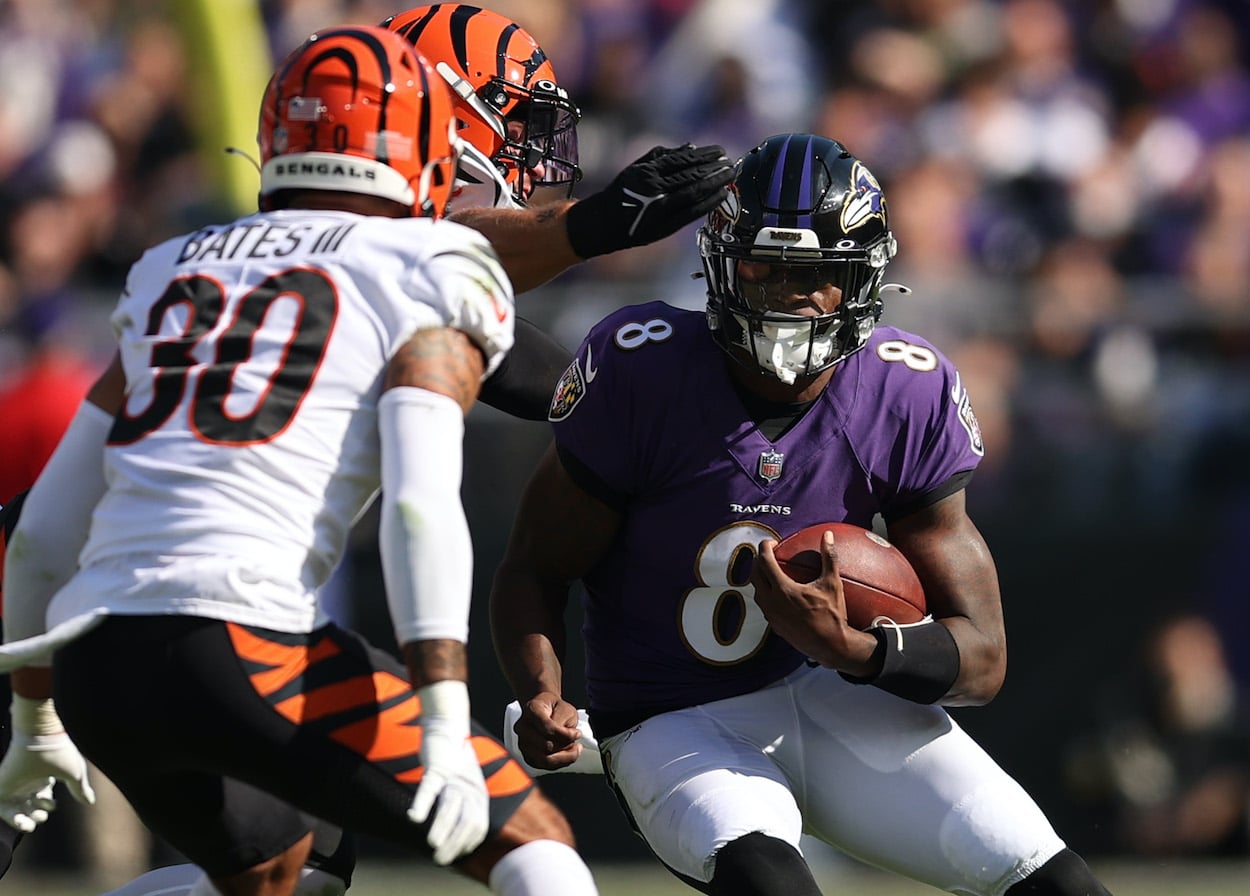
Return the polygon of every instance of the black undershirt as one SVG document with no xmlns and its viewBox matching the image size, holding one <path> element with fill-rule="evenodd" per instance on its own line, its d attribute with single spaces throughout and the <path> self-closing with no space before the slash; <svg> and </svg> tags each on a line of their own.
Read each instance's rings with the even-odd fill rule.
<svg viewBox="0 0 1250 896">
<path fill-rule="evenodd" d="M 814 403 L 815 399 L 798 402 L 777 402 L 766 399 L 742 387 L 735 380 L 734 388 L 752 420 L 755 421 L 760 431 L 765 437 L 774 442 L 795 424 Z"/>
</svg>

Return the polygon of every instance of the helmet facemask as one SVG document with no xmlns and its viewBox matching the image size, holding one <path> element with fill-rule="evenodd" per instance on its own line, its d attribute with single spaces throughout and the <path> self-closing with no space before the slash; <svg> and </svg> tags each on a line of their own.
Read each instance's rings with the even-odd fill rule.
<svg viewBox="0 0 1250 896">
<path fill-rule="evenodd" d="M 779 248 L 744 247 L 720 240 L 704 229 L 698 236 L 708 290 L 709 323 L 726 349 L 740 360 L 751 361 L 787 384 L 819 372 L 843 360 L 865 345 L 884 309 L 879 294 L 885 267 L 896 248 L 892 235 L 866 252 L 845 253 L 843 258 L 831 258 L 828 252 L 785 247 Z M 813 316 L 790 313 L 783 310 L 788 297 L 809 295 L 831 286 L 842 292 L 835 310 Z M 771 266 L 767 280 L 743 278 L 741 264 Z"/>
<path fill-rule="evenodd" d="M 524 183 L 527 171 L 542 167 L 541 174 L 530 182 L 533 187 L 563 188 L 566 197 L 571 195 L 574 186 L 581 178 L 576 127 L 580 120 L 580 111 L 560 86 L 548 79 L 536 80 L 530 89 L 496 78 L 482 89 L 481 95 L 490 107 L 508 110 L 503 116 L 504 142 L 492 157 L 513 187 L 514 197 L 523 204 L 528 198 Z"/>
</svg>

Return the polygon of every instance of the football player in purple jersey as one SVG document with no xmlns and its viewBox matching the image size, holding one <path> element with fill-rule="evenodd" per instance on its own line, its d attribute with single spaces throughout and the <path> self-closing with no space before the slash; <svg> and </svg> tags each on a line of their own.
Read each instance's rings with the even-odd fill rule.
<svg viewBox="0 0 1250 896">
<path fill-rule="evenodd" d="M 741 159 L 729 195 L 697 234 L 709 295 L 705 314 L 654 303 L 617 310 L 592 329 L 558 387 L 550 413 L 555 439 L 527 487 L 490 599 L 497 653 L 521 707 L 515 731 L 523 758 L 536 769 L 555 770 L 572 765 L 583 751 L 575 707 L 562 698 L 563 614 L 572 581 L 582 581 L 589 717 L 609 780 L 634 828 L 666 867 L 696 889 L 721 896 L 809 896 L 820 892 L 799 847 L 804 832 L 864 861 L 945 890 L 979 896 L 1102 896 L 1108 892 L 1058 835 L 1034 801 L 953 720 L 943 706 L 985 704 L 997 694 L 1005 675 L 1005 635 L 996 567 L 985 542 L 966 511 L 964 490 L 985 451 L 970 400 L 955 367 L 932 343 L 912 333 L 881 324 L 884 270 L 896 251 L 883 191 L 867 167 L 836 141 L 811 134 L 771 136 Z M 811 524 L 840 520 L 871 528 L 877 518 L 920 575 L 932 615 L 910 626 L 881 618 L 866 632 L 848 626 L 833 536 L 825 535 L 820 579 L 801 585 L 782 574 L 773 552 L 778 539 Z"/>
</svg>

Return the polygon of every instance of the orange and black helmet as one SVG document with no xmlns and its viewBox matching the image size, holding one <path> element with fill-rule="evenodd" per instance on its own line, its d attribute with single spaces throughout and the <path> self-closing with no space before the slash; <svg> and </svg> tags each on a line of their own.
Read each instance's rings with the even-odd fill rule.
<svg viewBox="0 0 1250 896">
<path fill-rule="evenodd" d="M 262 101 L 258 135 L 261 157 L 261 209 L 272 207 L 274 194 L 284 190 L 325 190 L 367 194 L 393 200 L 409 208 L 415 216 L 442 217 L 452 191 L 460 147 L 450 90 L 444 79 L 403 38 L 381 27 L 346 26 L 319 30 L 288 56 L 272 76 Z"/>
<path fill-rule="evenodd" d="M 513 21 L 496 12 L 462 4 L 439 4 L 417 7 L 386 19 L 381 26 L 404 36 L 452 85 L 461 137 L 495 162 L 519 201 L 525 201 L 522 172 L 542 168 L 535 178 L 536 185 L 572 187 L 580 178 L 576 129 L 581 113 L 559 84 L 550 60 L 531 35 Z"/>
</svg>

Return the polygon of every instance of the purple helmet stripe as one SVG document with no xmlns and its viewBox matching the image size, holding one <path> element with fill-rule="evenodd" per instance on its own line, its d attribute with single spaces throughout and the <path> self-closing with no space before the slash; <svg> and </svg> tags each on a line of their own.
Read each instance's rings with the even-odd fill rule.
<svg viewBox="0 0 1250 896">
<path fill-rule="evenodd" d="M 782 191 L 785 177 L 786 161 L 791 139 L 787 138 L 780 148 L 776 161 L 772 170 L 770 182 L 764 206 L 764 214 L 762 224 L 766 226 L 779 226 L 779 216 L 770 209 L 779 209 L 782 205 Z"/>
<path fill-rule="evenodd" d="M 800 195 L 800 201 L 796 207 L 814 209 L 815 201 L 812 179 L 814 143 L 812 138 L 808 137 L 806 142 L 804 160 L 801 170 L 801 178 L 799 187 Z M 810 213 L 797 216 L 796 227 L 806 229 L 814 229 L 813 217 Z"/>
</svg>

